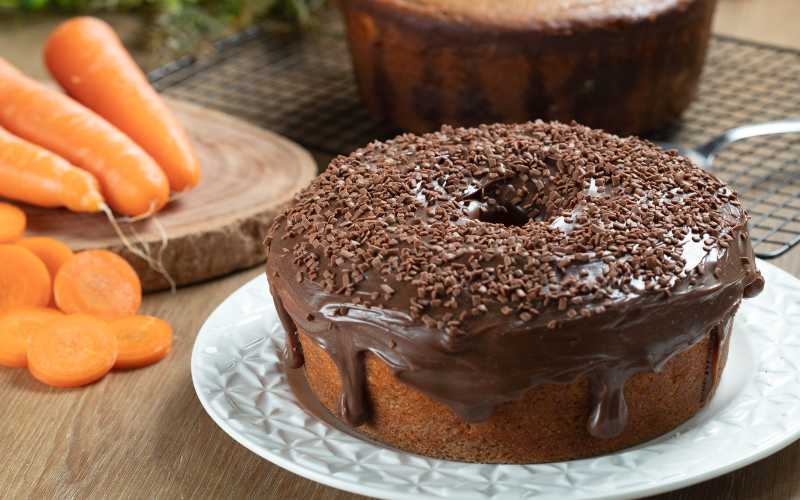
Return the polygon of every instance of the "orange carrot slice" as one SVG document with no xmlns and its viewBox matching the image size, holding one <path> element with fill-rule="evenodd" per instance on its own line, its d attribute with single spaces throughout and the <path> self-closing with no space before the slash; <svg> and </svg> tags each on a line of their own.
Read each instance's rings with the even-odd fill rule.
<svg viewBox="0 0 800 500">
<path fill-rule="evenodd" d="M 198 184 L 200 176 L 200 168 L 192 147 L 183 129 L 173 114 L 149 83 L 144 74 L 131 57 L 112 28 L 104 21 L 91 17 L 77 17 L 64 22 L 50 36 L 45 45 L 45 62 L 51 74 L 71 96 L 106 119 L 130 137 L 156 161 L 166 174 L 172 191 L 184 191 Z"/>
<path fill-rule="evenodd" d="M 158 318 L 150 316 L 141 316 L 137 315 L 110 322 L 110 327 L 117 337 L 119 350 L 115 368 L 126 369 L 141 367 L 156 363 L 162 359 L 170 352 L 172 344 L 172 328 L 168 323 Z"/>
<path fill-rule="evenodd" d="M 0 243 L 5 243 L 12 242 L 20 238 L 24 233 L 27 221 L 25 213 L 16 206 L 5 203 L 0 203 Z"/>
<path fill-rule="evenodd" d="M 54 280 L 59 269 L 74 255 L 71 249 L 64 243 L 55 239 L 46 237 L 30 237 L 18 240 L 15 244 L 26 248 L 40 258 L 47 267 L 52 279 Z"/>
<path fill-rule="evenodd" d="M 79 314 L 57 318 L 50 321 L 48 325 L 32 335 L 28 348 L 27 360 L 29 372 L 38 380 L 53 387 L 76 387 L 89 384 L 102 378 L 111 370 L 117 358 L 117 340 L 106 322 L 91 316 Z"/>
<path fill-rule="evenodd" d="M 63 317 L 62 313 L 54 309 L 40 308 L 15 309 L 0 314 L 0 365 L 13 368 L 22 368 L 27 366 L 27 352 L 30 339 L 33 334 L 47 329 L 53 319 Z"/>
<path fill-rule="evenodd" d="M 98 212 L 104 202 L 97 179 L 92 174 L 75 166 L 49 151 L 22 139 L 0 128 L 0 196 L 44 207 L 64 207 L 77 212 Z"/>
<path fill-rule="evenodd" d="M 46 265 L 35 255 L 29 250 L 18 245 L 2 244 L 0 248 L 0 311 L 5 311 L 9 309 L 32 307 L 44 307 L 48 304 L 51 294 L 51 279 Z"/>
<path fill-rule="evenodd" d="M 104 250 L 91 250 L 78 253 L 63 265 L 57 274 L 54 286 L 55 302 L 61 310 L 67 313 L 81 313 L 93 315 L 106 320 L 111 320 L 133 315 L 138 311 L 142 300 L 141 284 L 137 274 L 127 261 L 112 252 Z"/>
<path fill-rule="evenodd" d="M 0 57 L 0 125 L 13 134 L 53 152 L 75 165 L 92 173 L 99 181 L 104 197 L 112 209 L 124 215 L 139 216 L 159 210 L 167 203 L 169 196 L 169 182 L 157 163 L 128 137 L 100 116 L 63 94 L 27 77 Z"/>
</svg>

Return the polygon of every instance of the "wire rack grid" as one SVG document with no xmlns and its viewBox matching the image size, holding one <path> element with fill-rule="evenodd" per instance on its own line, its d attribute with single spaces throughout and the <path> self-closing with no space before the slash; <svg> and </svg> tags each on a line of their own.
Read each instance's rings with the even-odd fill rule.
<svg viewBox="0 0 800 500">
<path fill-rule="evenodd" d="M 252 29 L 218 43 L 216 53 L 205 60 L 183 59 L 149 74 L 155 86 L 168 95 L 222 110 L 289 137 L 323 158 L 349 152 L 371 141 L 395 136 L 398 131 L 372 118 L 360 102 L 341 21 L 333 14 L 324 17 L 317 29 L 303 34 Z M 699 146 L 730 127 L 779 119 L 800 117 L 800 52 L 716 35 L 712 41 L 697 98 L 676 126 L 654 135 L 652 139 Z M 736 190 L 752 217 L 750 225 L 754 248 L 761 258 L 775 258 L 800 243 L 800 133 L 742 140 L 723 150 L 715 160 L 713 171 Z"/>
</svg>

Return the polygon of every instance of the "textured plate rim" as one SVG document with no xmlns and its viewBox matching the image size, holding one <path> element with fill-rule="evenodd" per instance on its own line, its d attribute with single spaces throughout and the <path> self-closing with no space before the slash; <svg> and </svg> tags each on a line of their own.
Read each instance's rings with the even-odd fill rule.
<svg viewBox="0 0 800 500">
<path fill-rule="evenodd" d="M 233 440 L 255 454 L 282 468 L 307 479 L 348 492 L 380 498 L 403 499 L 439 499 L 443 497 L 417 492 L 392 491 L 391 486 L 381 488 L 359 484 L 355 481 L 343 479 L 311 469 L 253 442 L 230 425 L 217 411 L 212 408 L 208 399 L 202 396 L 202 391 L 196 366 L 199 360 L 201 337 L 214 333 L 207 325 L 212 318 L 219 314 L 227 302 L 243 290 L 257 282 L 266 281 L 265 276 L 261 274 L 242 285 L 222 301 L 207 318 L 196 335 L 191 357 L 191 373 L 193 388 L 204 410 L 219 427 Z M 769 456 L 788 446 L 800 438 L 800 421 L 791 429 L 786 431 L 782 437 L 751 453 L 743 455 L 723 465 L 689 476 L 681 476 L 659 482 L 651 486 L 627 487 L 624 491 L 601 494 L 577 496 L 575 498 L 591 500 L 638 498 L 677 490 L 715 478 L 751 464 Z M 781 276 L 786 280 L 792 281 L 800 287 L 800 280 L 779 268 L 762 260 L 758 260 L 758 267 Z M 551 465 L 582 462 L 617 455 L 617 453 L 603 456 L 567 462 L 556 462 Z M 488 464 L 466 464 L 462 466 L 479 465 L 486 467 L 501 467 Z M 417 456 L 412 454 L 398 451 L 400 455 Z M 364 441 L 365 445 L 378 447 Z M 544 495 L 540 498 L 549 498 Z"/>
</svg>

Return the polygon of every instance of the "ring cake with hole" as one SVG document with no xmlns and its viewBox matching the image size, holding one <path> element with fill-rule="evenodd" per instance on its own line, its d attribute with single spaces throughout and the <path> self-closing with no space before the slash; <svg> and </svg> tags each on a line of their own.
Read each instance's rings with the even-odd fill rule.
<svg viewBox="0 0 800 500">
<path fill-rule="evenodd" d="M 693 100 L 705 58 L 716 0 L 385 0 L 344 0 L 339 2 L 344 14 L 355 73 L 364 102 L 373 113 L 408 131 L 429 132 L 444 124 L 468 126 L 494 122 L 523 122 L 531 119 L 572 120 L 621 134 L 642 133 L 661 128 L 678 118 Z"/>
<path fill-rule="evenodd" d="M 755 266 L 745 213 L 734 192 L 683 157 L 636 138 L 622 138 L 582 126 L 537 122 L 466 129 L 446 127 L 427 136 L 403 135 L 338 158 L 276 219 L 268 238 L 267 276 L 280 318 L 288 334 L 287 364 L 303 368 L 311 390 L 324 406 L 356 432 L 397 448 L 431 457 L 484 463 L 535 463 L 592 456 L 628 447 L 668 432 L 697 413 L 712 397 L 724 367 L 733 318 L 742 298 L 759 294 L 764 281 Z"/>
</svg>

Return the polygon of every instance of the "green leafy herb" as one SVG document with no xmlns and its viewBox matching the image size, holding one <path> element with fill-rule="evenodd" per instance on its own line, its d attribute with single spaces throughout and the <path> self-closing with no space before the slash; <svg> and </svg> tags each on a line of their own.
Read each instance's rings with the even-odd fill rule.
<svg viewBox="0 0 800 500">
<path fill-rule="evenodd" d="M 145 18 L 141 42 L 145 48 L 158 49 L 160 59 L 165 60 L 189 53 L 201 52 L 213 41 L 228 34 L 234 33 L 268 18 L 280 18 L 291 22 L 298 26 L 306 26 L 312 23 L 313 12 L 323 5 L 326 0 L 0 0 L 0 11 L 48 11 L 71 14 L 118 11 L 141 14 Z"/>
</svg>

